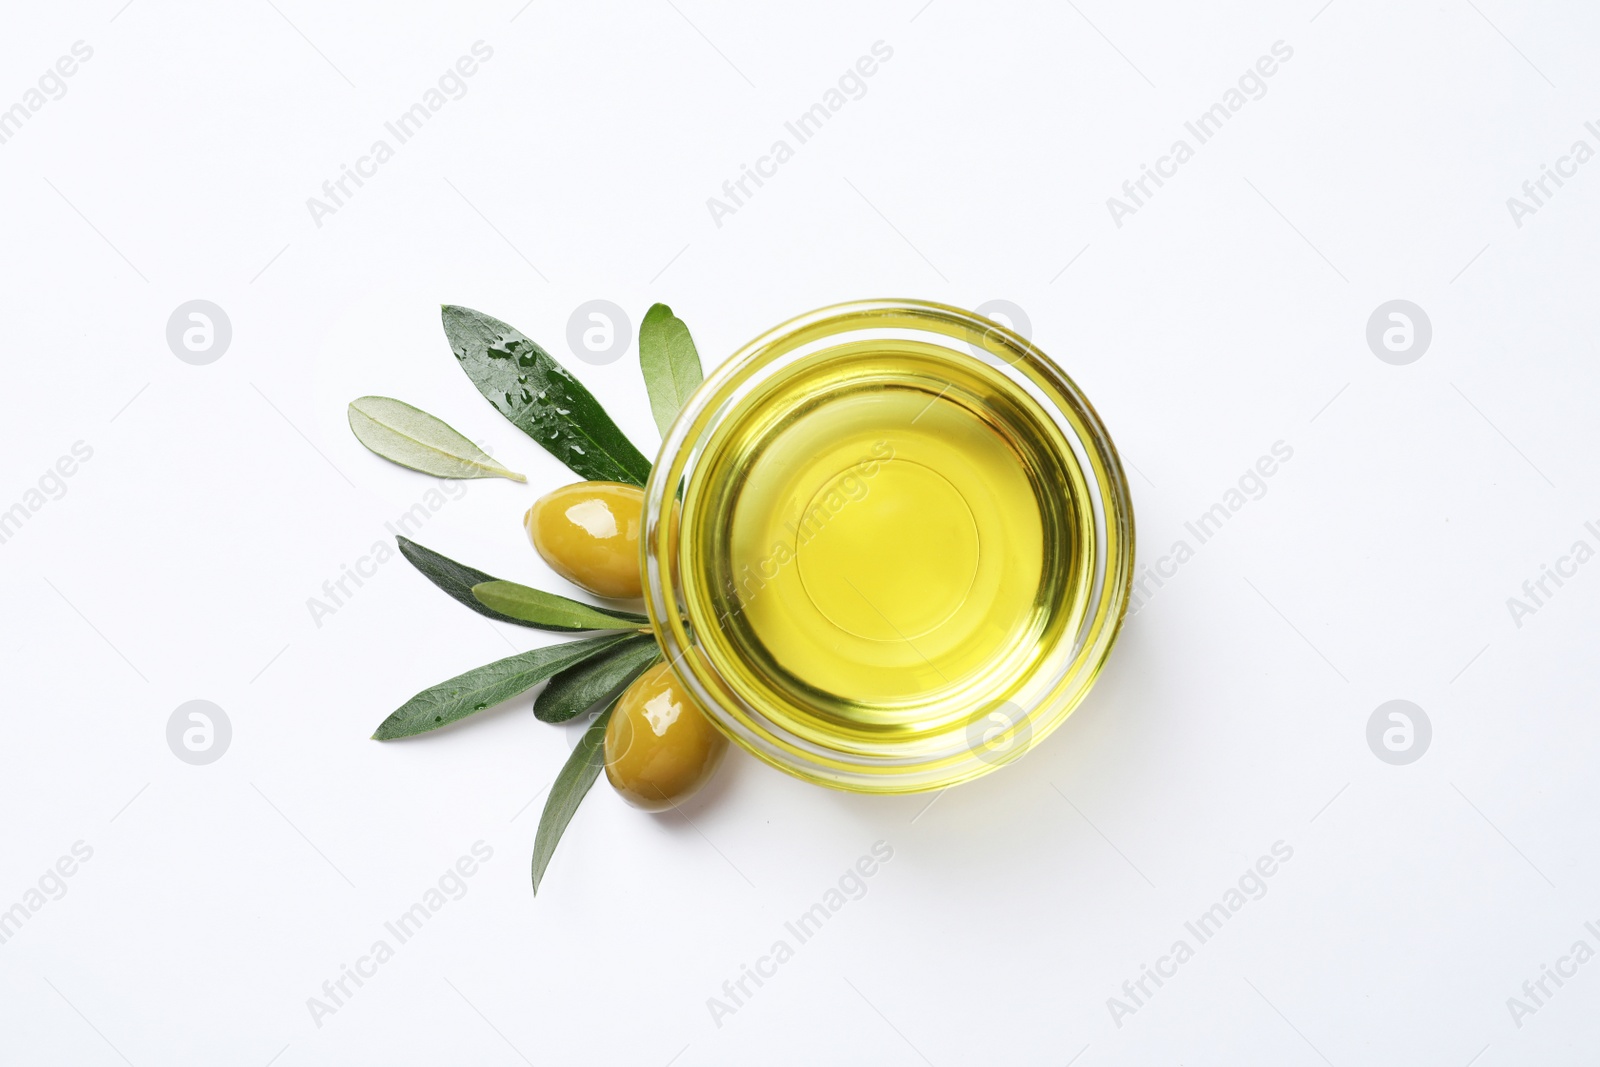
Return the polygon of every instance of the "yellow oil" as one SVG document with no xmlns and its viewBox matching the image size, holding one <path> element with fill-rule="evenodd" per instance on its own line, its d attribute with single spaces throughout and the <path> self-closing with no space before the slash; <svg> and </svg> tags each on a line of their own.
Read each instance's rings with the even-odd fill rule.
<svg viewBox="0 0 1600 1067">
<path fill-rule="evenodd" d="M 1089 542 L 1083 478 L 1069 445 L 1032 395 L 979 359 L 909 340 L 856 342 L 792 364 L 726 411 L 702 458 L 707 468 L 682 502 L 682 565 L 695 571 L 687 615 L 707 655 L 740 696 L 803 739 L 859 751 L 983 719 L 996 708 L 1025 698 L 1019 689 L 1081 619 L 1092 574 L 1079 547 Z"/>
</svg>

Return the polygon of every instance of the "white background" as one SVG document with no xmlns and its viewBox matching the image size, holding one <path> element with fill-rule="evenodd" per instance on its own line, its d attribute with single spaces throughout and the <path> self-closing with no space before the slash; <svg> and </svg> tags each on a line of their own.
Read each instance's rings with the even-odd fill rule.
<svg viewBox="0 0 1600 1067">
<path fill-rule="evenodd" d="M 1517 626 L 1506 603 L 1598 521 L 1594 291 L 1600 164 L 1586 166 L 1518 228 L 1505 203 L 1600 118 L 1599 15 L 1576 4 L 1483 1 L 1177 4 L 905 2 L 343 5 L 102 0 L 12 7 L 0 45 L 0 108 L 12 105 L 80 39 L 94 55 L 0 150 L 2 356 L 0 510 L 19 502 L 78 440 L 94 454 L 0 549 L 5 710 L 0 909 L 19 902 L 78 840 L 94 854 L 0 949 L 0 1059 L 23 1064 L 565 1063 L 1496 1064 L 1592 1062 L 1600 1030 L 1598 962 L 1516 1021 L 1506 1003 L 1600 920 L 1596 690 L 1600 564 L 1589 563 Z M 531 498 L 571 477 L 489 408 L 452 363 L 436 307 L 460 302 L 508 320 L 570 363 L 648 453 L 658 445 L 635 356 L 601 367 L 571 359 L 565 324 L 584 300 L 672 304 L 713 364 L 758 332 L 816 305 L 876 295 L 1021 305 L 1036 339 L 1095 400 L 1131 468 L 1143 562 L 1153 563 L 1278 440 L 1294 457 L 1130 621 L 1097 688 L 1068 724 L 1019 764 L 937 799 L 851 797 L 803 785 L 738 754 L 684 818 L 641 815 L 599 784 L 570 827 L 536 900 L 527 879 L 539 797 L 567 755 L 571 734 L 534 721 L 525 698 L 437 735 L 385 746 L 367 735 L 416 689 L 546 637 L 471 615 L 395 558 L 318 626 L 307 606 L 434 484 L 365 452 L 345 428 L 344 404 L 364 392 L 395 395 L 438 413 L 531 479 L 465 483 L 417 539 L 501 577 L 553 585 L 518 525 Z M 1281 39 L 1294 56 L 1144 207 L 1117 227 L 1105 202 Z M 881 39 L 894 56 L 765 187 L 717 227 L 705 203 Z M 305 205 L 480 39 L 494 58 L 320 228 Z M 880 839 L 895 857 L 720 1027 L 706 1005 Z M 311 999 L 481 839 L 494 858 L 320 1027 Z M 1133 1015 L 1107 1006 L 1279 840 L 1294 857 Z M 1367 317 L 1395 297 L 1425 308 L 1435 336 L 1419 361 L 1393 367 L 1367 348 Z M 210 366 L 181 363 L 164 339 L 169 314 L 196 297 L 226 309 L 234 339 Z M 167 748 L 167 718 L 191 698 L 225 708 L 234 737 L 218 762 L 190 767 Z M 1424 708 L 1434 739 L 1418 762 L 1392 767 L 1368 750 L 1368 716 L 1396 697 Z"/>
</svg>

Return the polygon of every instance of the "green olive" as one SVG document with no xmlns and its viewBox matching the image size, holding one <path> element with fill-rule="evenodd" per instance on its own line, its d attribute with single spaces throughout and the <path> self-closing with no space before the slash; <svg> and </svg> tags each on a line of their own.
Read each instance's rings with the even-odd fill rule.
<svg viewBox="0 0 1600 1067">
<path fill-rule="evenodd" d="M 640 488 L 619 483 L 591 481 L 565 486 L 539 498 L 525 516 L 524 522 L 536 551 L 558 574 L 596 595 L 613 598 L 638 598 L 642 593 L 639 543 L 643 496 Z"/>
<path fill-rule="evenodd" d="M 677 683 L 665 662 L 649 669 L 628 688 L 616 704 L 606 729 L 604 744 L 606 774 L 614 788 L 633 806 L 649 811 L 662 811 L 693 794 L 710 778 L 726 751 L 727 741 Z"/>
</svg>

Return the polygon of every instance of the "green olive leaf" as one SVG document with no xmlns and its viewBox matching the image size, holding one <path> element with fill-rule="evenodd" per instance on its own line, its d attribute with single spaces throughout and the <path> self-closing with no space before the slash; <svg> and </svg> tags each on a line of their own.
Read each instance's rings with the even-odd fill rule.
<svg viewBox="0 0 1600 1067">
<path fill-rule="evenodd" d="M 627 639 L 624 634 L 608 634 L 528 651 L 479 667 L 419 692 L 383 721 L 372 736 L 376 740 L 387 740 L 414 735 L 442 727 L 474 713 L 501 703 L 524 692 L 560 671 Z"/>
<path fill-rule="evenodd" d="M 462 369 L 497 410 L 578 475 L 587 480 L 613 481 L 643 486 L 652 464 L 626 437 L 593 395 L 540 346 L 504 322 L 468 308 L 446 305 L 441 308 L 444 330 Z"/>
<path fill-rule="evenodd" d="M 396 399 L 379 396 L 366 396 L 350 402 L 346 417 L 356 438 L 372 452 L 399 465 L 437 477 L 465 479 L 503 477 L 518 482 L 526 482 L 526 477 L 498 465 L 471 441 L 437 417 Z"/>
<path fill-rule="evenodd" d="M 493 611 L 520 622 L 549 629 L 576 630 L 601 630 L 636 629 L 648 624 L 648 619 L 634 614 L 620 614 L 597 608 L 562 596 L 503 580 L 490 580 L 472 586 L 471 594 L 479 603 Z"/>
<path fill-rule="evenodd" d="M 605 762 L 604 735 L 616 703 L 614 699 L 586 730 L 551 786 L 538 826 L 531 863 L 532 890 L 536 895 L 543 876 L 561 837 L 581 802 L 596 780 Z"/>
<path fill-rule="evenodd" d="M 643 635 L 609 648 L 556 674 L 535 698 L 533 708 L 536 719 L 552 723 L 565 722 L 598 703 L 618 694 L 661 657 L 660 651 L 653 635 Z"/>
<path fill-rule="evenodd" d="M 665 304 L 657 303 L 648 310 L 640 326 L 639 347 L 641 366 L 654 418 L 661 434 L 665 436 L 678 412 L 704 376 L 699 357 L 687 326 Z"/>
<path fill-rule="evenodd" d="M 473 596 L 474 586 L 500 581 L 494 576 L 459 563 L 402 536 L 396 536 L 401 554 L 426 577 L 454 599 L 475 611 L 492 619 L 557 632 L 570 632 L 592 629 L 616 629 L 649 625 L 648 618 L 640 614 L 596 608 L 550 594 L 542 594 L 614 620 L 602 626 L 560 624 L 553 622 L 539 622 L 493 610 Z"/>
</svg>

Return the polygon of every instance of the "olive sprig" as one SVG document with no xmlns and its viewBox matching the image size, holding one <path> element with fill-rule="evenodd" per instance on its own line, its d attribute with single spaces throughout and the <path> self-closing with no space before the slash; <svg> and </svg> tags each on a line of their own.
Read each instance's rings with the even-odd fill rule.
<svg viewBox="0 0 1600 1067">
<path fill-rule="evenodd" d="M 416 569 L 454 600 L 491 619 L 556 632 L 591 635 L 521 653 L 470 670 L 415 694 L 379 724 L 373 739 L 390 740 L 435 730 L 545 684 L 534 700 L 535 717 L 548 723 L 566 722 L 595 707 L 601 707 L 549 790 L 534 844 L 531 881 L 536 891 L 560 837 L 602 768 L 627 801 L 646 810 L 662 810 L 697 789 L 713 772 L 727 744 L 670 677 L 648 618 L 636 612 L 595 605 L 495 577 L 400 536 L 398 550 Z M 556 571 L 592 593 L 611 598 L 640 595 L 636 544 L 644 484 L 652 467 L 592 394 L 542 347 L 506 323 L 468 308 L 444 305 L 441 315 L 446 336 L 462 370 L 494 407 L 586 482 L 556 490 L 537 501 L 524 519 L 534 546 Z M 368 449 L 398 464 L 439 477 L 525 479 L 501 466 L 445 422 L 398 400 L 368 396 L 350 404 L 351 430 Z M 656 423 L 663 433 L 703 376 L 697 351 L 685 324 L 659 302 L 646 313 L 639 331 L 640 363 Z M 600 537 L 592 521 L 570 519 L 575 512 L 592 518 L 596 507 L 612 518 Z M 616 553 L 620 525 L 632 531 L 632 555 Z"/>
</svg>

